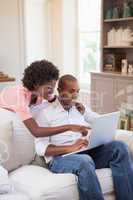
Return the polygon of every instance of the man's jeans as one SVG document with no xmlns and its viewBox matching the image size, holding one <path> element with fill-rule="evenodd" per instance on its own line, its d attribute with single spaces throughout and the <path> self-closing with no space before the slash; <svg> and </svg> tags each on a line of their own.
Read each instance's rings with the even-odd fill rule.
<svg viewBox="0 0 133 200">
<path fill-rule="evenodd" d="M 115 190 L 116 200 L 133 200 L 133 169 L 130 156 L 128 150 L 128 148 L 124 143 L 116 141 L 107 144 L 88 151 L 85 151 L 81 153 L 69 155 L 64 157 L 60 156 L 55 157 L 51 163 L 49 164 L 49 168 L 52 172 L 57 173 L 72 173 L 78 176 L 78 186 L 80 198 L 80 200 L 102 200 L 104 199 L 102 193 L 100 185 L 97 177 L 95 171 L 95 169 L 107 168 L 111 168 L 113 177 L 114 186 Z"/>
</svg>

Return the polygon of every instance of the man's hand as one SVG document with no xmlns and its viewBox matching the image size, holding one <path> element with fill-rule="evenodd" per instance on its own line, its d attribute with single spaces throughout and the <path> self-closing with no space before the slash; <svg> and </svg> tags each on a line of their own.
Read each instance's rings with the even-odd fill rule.
<svg viewBox="0 0 133 200">
<path fill-rule="evenodd" d="M 71 145 L 70 148 L 71 153 L 72 152 L 80 150 L 82 147 L 88 146 L 88 141 L 85 139 L 80 139 L 76 141 L 75 144 Z"/>
<path fill-rule="evenodd" d="M 83 104 L 81 103 L 76 102 L 75 105 L 78 111 L 83 115 L 85 112 L 85 108 Z"/>
<path fill-rule="evenodd" d="M 74 152 L 79 150 L 84 147 L 88 146 L 88 140 L 84 138 L 85 139 L 81 138 L 83 139 L 78 139 L 74 144 L 70 145 L 57 146 L 50 144 L 47 148 L 45 154 L 47 156 L 55 156 L 62 155 Z"/>
<path fill-rule="evenodd" d="M 90 127 L 83 126 L 79 125 L 69 125 L 69 130 L 75 132 L 80 132 L 83 136 L 87 136 L 88 132 L 89 129 L 90 131 Z"/>
</svg>

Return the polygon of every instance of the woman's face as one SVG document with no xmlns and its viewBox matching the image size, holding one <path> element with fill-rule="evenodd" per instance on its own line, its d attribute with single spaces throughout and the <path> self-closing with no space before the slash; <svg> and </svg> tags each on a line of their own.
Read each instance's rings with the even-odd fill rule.
<svg viewBox="0 0 133 200">
<path fill-rule="evenodd" d="M 51 81 L 41 86 L 38 86 L 35 92 L 37 96 L 43 97 L 43 98 L 47 100 L 51 100 L 53 96 L 54 90 L 56 85 L 56 81 L 54 80 L 52 81 Z"/>
</svg>

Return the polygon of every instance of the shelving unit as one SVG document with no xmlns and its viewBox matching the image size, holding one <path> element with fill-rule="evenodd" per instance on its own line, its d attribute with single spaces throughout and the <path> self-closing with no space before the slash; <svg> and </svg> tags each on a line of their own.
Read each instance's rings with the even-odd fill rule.
<svg viewBox="0 0 133 200">
<path fill-rule="evenodd" d="M 107 39 L 107 35 L 110 30 L 114 27 L 116 29 L 120 28 L 121 27 L 123 28 L 130 27 L 130 28 L 133 32 L 133 15 L 132 17 L 124 18 L 109 19 L 105 19 L 106 14 L 107 10 L 113 7 L 114 5 L 114 0 L 102 0 L 102 11 L 103 9 L 102 18 L 102 30 L 101 47 L 102 51 L 101 56 L 101 71 L 105 72 L 105 63 L 104 59 L 107 54 L 125 54 L 126 59 L 130 62 L 133 62 L 133 44 L 129 46 L 108 46 Z M 116 0 L 115 5 L 117 4 L 120 6 L 122 6 L 124 2 L 124 0 Z M 121 72 L 120 71 L 120 65 L 117 70 L 117 66 L 115 66 L 114 69 L 113 73 Z"/>
<path fill-rule="evenodd" d="M 126 55 L 126 60 L 127 58 L 129 62 L 133 61 L 133 44 L 129 46 L 108 46 L 107 41 L 107 33 L 114 27 L 117 29 L 121 27 L 125 28 L 129 26 L 133 32 L 133 17 L 126 18 L 112 19 L 105 19 L 105 14 L 107 10 L 107 9 L 111 8 L 114 2 L 118 2 L 122 5 L 124 1 L 125 0 L 102 0 L 102 17 L 101 24 L 102 28 L 101 41 L 101 68 L 100 72 L 92 72 L 91 75 L 91 106 L 93 110 L 99 113 L 106 113 L 115 111 L 119 110 L 120 107 L 123 102 L 127 102 L 133 104 L 133 75 L 131 74 L 122 74 L 121 71 L 121 67 L 117 65 L 115 65 L 114 69 L 115 70 L 111 71 L 105 69 L 104 65 L 106 54 L 111 54 L 115 55 L 120 54 Z"/>
</svg>

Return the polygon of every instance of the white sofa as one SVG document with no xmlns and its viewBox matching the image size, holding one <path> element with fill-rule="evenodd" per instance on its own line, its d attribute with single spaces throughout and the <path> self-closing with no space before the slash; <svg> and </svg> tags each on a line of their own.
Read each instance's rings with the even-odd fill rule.
<svg viewBox="0 0 133 200">
<path fill-rule="evenodd" d="M 35 160 L 34 144 L 34 140 L 30 133 L 24 126 L 17 116 L 17 115 L 9 111 L 0 108 L 0 154 L 3 161 L 3 166 L 8 170 L 9 174 L 9 178 L 14 187 L 14 189 L 11 193 L 0 195 L 0 200 L 63 200 L 77 200 L 79 199 L 77 187 L 77 177 L 72 174 L 54 174 L 49 171 L 46 167 L 44 163 L 41 158 L 37 157 Z M 115 200 L 114 193 L 113 184 L 110 169 L 102 169 L 100 170 L 96 170 L 102 189 L 104 196 L 106 200 Z M 116 138 L 125 141 L 129 146 L 131 152 L 133 152 L 133 134 L 127 134 L 123 133 L 117 135 Z"/>
</svg>

